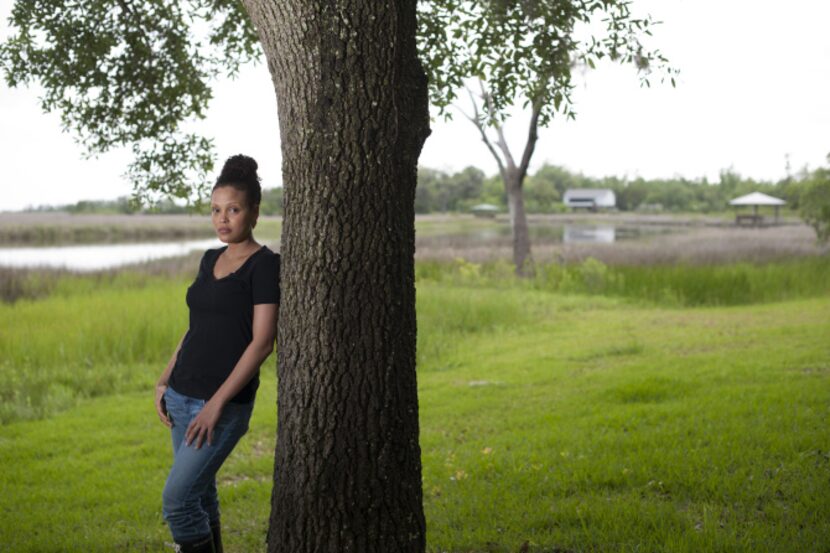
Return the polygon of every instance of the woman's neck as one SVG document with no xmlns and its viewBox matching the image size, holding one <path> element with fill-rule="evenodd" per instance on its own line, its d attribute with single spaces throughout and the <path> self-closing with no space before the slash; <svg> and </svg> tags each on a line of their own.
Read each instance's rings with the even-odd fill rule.
<svg viewBox="0 0 830 553">
<path fill-rule="evenodd" d="M 257 249 L 261 246 L 254 240 L 253 236 L 249 236 L 247 239 L 236 243 L 228 243 L 226 253 L 228 257 L 233 258 L 244 257 L 253 252 L 251 251 Z"/>
</svg>

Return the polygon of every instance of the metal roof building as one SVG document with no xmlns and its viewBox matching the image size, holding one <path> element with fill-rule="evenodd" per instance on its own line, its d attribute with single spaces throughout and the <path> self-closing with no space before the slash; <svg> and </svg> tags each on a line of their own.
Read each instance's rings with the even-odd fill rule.
<svg viewBox="0 0 830 553">
<path fill-rule="evenodd" d="M 566 190 L 563 199 L 565 205 L 572 208 L 586 208 L 594 210 L 598 208 L 612 208 L 616 206 L 616 198 L 612 189 L 598 189 L 576 188 Z"/>
</svg>

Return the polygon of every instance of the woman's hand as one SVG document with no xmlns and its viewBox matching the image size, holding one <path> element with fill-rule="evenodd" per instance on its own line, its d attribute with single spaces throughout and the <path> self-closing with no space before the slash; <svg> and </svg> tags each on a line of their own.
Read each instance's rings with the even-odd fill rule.
<svg viewBox="0 0 830 553">
<path fill-rule="evenodd" d="M 163 423 L 169 428 L 173 426 L 169 418 L 163 396 L 167 388 L 167 383 L 157 383 L 155 389 L 155 405 L 157 413 L 162 423 Z"/>
<path fill-rule="evenodd" d="M 206 438 L 207 444 L 211 445 L 213 441 L 215 426 L 221 415 L 223 407 L 222 403 L 212 399 L 207 401 L 198 414 L 193 418 L 186 431 L 185 436 L 185 441 L 186 445 L 190 445 L 192 441 L 196 441 L 196 449 L 199 449 Z"/>
</svg>

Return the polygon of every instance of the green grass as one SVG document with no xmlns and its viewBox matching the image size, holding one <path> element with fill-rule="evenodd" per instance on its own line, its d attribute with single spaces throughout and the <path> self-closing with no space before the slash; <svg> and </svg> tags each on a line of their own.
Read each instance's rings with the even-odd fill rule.
<svg viewBox="0 0 830 553">
<path fill-rule="evenodd" d="M 527 541 L 530 551 L 748 551 L 826 551 L 830 544 L 830 444 L 828 400 L 830 369 L 830 296 L 743 306 L 688 308 L 650 306 L 611 297 L 556 294 L 537 289 L 420 280 L 418 284 L 418 374 L 425 505 L 429 552 L 516 551 Z M 18 389 L 28 377 L 46 387 L 57 378 L 69 391 L 91 387 L 97 391 L 61 407 L 62 411 L 41 420 L 15 421 L 0 427 L 0 551 L 162 551 L 170 538 L 160 512 L 161 492 L 171 458 L 169 432 L 154 415 L 152 384 L 169 357 L 186 320 L 182 283 L 159 281 L 141 289 L 106 287 L 91 294 L 83 291 L 3 308 L 2 349 L 5 389 Z M 266 361 L 251 429 L 219 473 L 227 551 L 262 551 L 269 510 L 276 418 L 274 357 Z M 8 368 L 16 363 L 29 363 L 23 373 Z"/>
<path fill-rule="evenodd" d="M 490 541 L 496 551 L 514 551 L 525 539 L 541 547 L 559 546 L 581 551 L 808 551 L 817 544 L 830 545 L 827 495 L 817 494 L 830 475 L 827 398 L 830 358 L 828 300 L 746 308 L 686 310 L 644 309 L 618 305 L 552 313 L 546 324 L 466 340 L 444 365 L 454 368 L 428 376 L 428 416 L 422 426 L 431 531 L 443 551 L 486 551 Z"/>
<path fill-rule="evenodd" d="M 187 309 L 184 299 L 187 283 L 147 277 L 138 280 L 125 273 L 108 282 L 100 281 L 98 290 L 87 288 L 91 279 L 71 278 L 50 297 L 39 301 L 23 300 L 11 305 L 0 305 L 0 319 L 6 321 L 0 333 L 0 377 L 5 384 L 0 391 L 0 421 L 38 418 L 76 404 L 79 399 L 144 388 L 155 381 L 148 371 L 150 367 L 164 367 L 187 326 Z"/>
<path fill-rule="evenodd" d="M 734 263 L 726 265 L 661 265 L 609 266 L 591 257 L 581 263 L 569 265 L 554 263 L 538 264 L 533 278 L 520 280 L 512 278 L 513 266 L 506 260 L 474 264 L 459 258 L 453 263 L 434 261 L 418 262 L 415 275 L 423 281 L 440 282 L 466 286 L 531 289 L 570 294 L 588 294 L 620 297 L 662 305 L 676 306 L 731 305 L 759 303 L 817 296 L 830 293 L 830 256 L 815 256 L 768 263 Z"/>
</svg>

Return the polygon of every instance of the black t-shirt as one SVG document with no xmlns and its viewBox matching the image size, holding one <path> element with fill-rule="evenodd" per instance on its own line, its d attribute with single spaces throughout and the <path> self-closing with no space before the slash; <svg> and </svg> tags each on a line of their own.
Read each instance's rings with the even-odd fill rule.
<svg viewBox="0 0 830 553">
<path fill-rule="evenodd" d="M 237 270 L 220 279 L 214 278 L 214 268 L 217 258 L 228 246 L 207 250 L 201 260 L 197 277 L 187 290 L 186 301 L 190 311 L 190 324 L 167 384 L 180 393 L 205 400 L 210 399 L 230 374 L 252 339 L 253 305 L 267 303 L 278 304 L 280 299 L 279 282 L 280 256 L 264 246 L 249 256 Z M 251 379 L 230 401 L 236 403 L 247 403 L 253 400 L 259 384 L 259 368 Z"/>
</svg>

